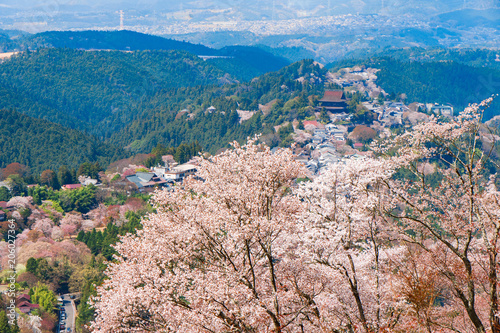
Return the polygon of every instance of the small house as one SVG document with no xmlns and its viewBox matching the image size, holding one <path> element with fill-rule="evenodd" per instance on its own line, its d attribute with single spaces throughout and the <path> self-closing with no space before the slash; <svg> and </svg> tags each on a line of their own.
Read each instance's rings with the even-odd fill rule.
<svg viewBox="0 0 500 333">
<path fill-rule="evenodd" d="M 9 203 L 5 201 L 0 201 L 0 209 L 6 210 L 10 210 L 9 211 L 14 209 L 15 207 L 15 206 L 7 204 Z"/>
<path fill-rule="evenodd" d="M 33 309 L 38 309 L 40 305 L 36 304 L 31 304 L 31 303 L 27 301 L 23 301 L 19 303 L 17 307 L 21 312 L 25 314 L 29 314 Z"/>
<path fill-rule="evenodd" d="M 168 180 L 177 181 L 181 181 L 186 177 L 192 175 L 194 175 L 197 171 L 197 166 L 192 164 L 186 164 L 179 165 L 164 174 L 164 178 Z"/>
<path fill-rule="evenodd" d="M 26 294 L 22 294 L 18 296 L 16 300 L 17 300 L 18 303 L 20 303 L 24 301 L 30 302 L 30 295 Z"/>
<path fill-rule="evenodd" d="M 136 185 L 139 190 L 151 189 L 157 186 L 167 186 L 167 181 L 159 177 L 155 173 L 149 172 L 137 172 L 136 174 L 127 176 L 126 179 L 130 182 Z"/>
</svg>

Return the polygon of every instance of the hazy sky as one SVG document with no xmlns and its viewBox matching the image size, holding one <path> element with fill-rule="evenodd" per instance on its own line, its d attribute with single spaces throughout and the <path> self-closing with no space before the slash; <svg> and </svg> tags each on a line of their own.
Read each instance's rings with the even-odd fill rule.
<svg viewBox="0 0 500 333">
<path fill-rule="evenodd" d="M 467 8 L 486 9 L 499 4 L 500 0 L 191 0 L 136 0 L 9 0 L 0 0 L 0 17 L 7 17 L 11 20 L 19 20 L 15 17 L 20 17 L 21 22 L 31 16 L 37 18 L 32 20 L 44 21 L 63 20 L 62 16 L 69 13 L 75 17 L 85 14 L 92 13 L 113 15 L 120 10 L 124 10 L 126 15 L 134 15 L 138 12 L 143 15 L 149 12 L 154 15 L 158 13 L 173 12 L 201 9 L 225 9 L 232 8 L 231 13 L 240 19 L 249 20 L 259 19 L 263 17 L 274 17 L 272 13 L 274 8 L 277 19 L 326 15 L 353 14 L 374 14 L 399 15 L 403 14 L 418 15 L 423 19 L 441 13 Z M 180 15 L 180 17 L 196 20 L 204 20 L 203 15 Z"/>
<path fill-rule="evenodd" d="M 205 1 L 169 0 L 165 1 L 151 0 L 126 1 L 122 0 L 46 0 L 0 0 L 0 8 L 17 8 L 21 9 L 36 8 L 55 8 L 67 5 L 79 7 L 87 6 L 96 8 L 100 7 L 119 6 L 138 9 L 146 7 L 164 9 L 168 10 L 169 7 L 175 10 L 181 5 L 191 8 L 205 8 L 213 6 L 218 8 L 231 7 L 244 7 L 248 6 L 257 7 L 267 7 L 272 4 L 272 0 L 211 0 Z M 275 0 L 275 4 L 285 7 L 288 6 L 295 8 L 311 9 L 320 5 L 333 7 L 341 5 L 355 5 L 358 7 L 381 7 L 383 2 L 385 6 L 396 6 L 400 5 L 411 6 L 417 8 L 424 6 L 453 8 L 460 9 L 464 4 L 464 0 L 408 0 L 404 1 L 400 0 L 352 0 Z M 465 0 L 466 4 L 477 6 L 482 4 L 493 3 L 495 0 Z"/>
</svg>

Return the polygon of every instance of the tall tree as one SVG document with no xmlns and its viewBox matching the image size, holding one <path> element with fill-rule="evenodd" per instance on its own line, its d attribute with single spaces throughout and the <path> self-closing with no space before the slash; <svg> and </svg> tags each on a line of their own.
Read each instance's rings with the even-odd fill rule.
<svg viewBox="0 0 500 333">
<path fill-rule="evenodd" d="M 48 187 L 52 187 L 53 189 L 57 189 L 60 187 L 57 175 L 53 170 L 47 169 L 49 170 L 45 170 L 41 173 L 40 180 L 41 184 L 43 185 L 47 185 Z"/>
<path fill-rule="evenodd" d="M 348 160 L 342 164 L 336 164 L 311 182 L 302 182 L 297 192 L 302 201 L 307 204 L 307 211 L 300 226 L 300 232 L 293 236 L 298 238 L 300 252 L 304 260 L 320 268 L 330 282 L 326 287 L 327 297 L 323 296 L 318 305 L 322 310 L 321 315 L 322 321 L 329 326 L 347 332 L 357 326 L 356 332 L 389 332 L 395 330 L 404 307 L 397 301 L 397 297 L 387 282 L 388 278 L 387 272 L 390 268 L 388 252 L 397 253 L 400 246 L 394 245 L 389 251 L 390 237 L 388 231 L 392 228 L 381 213 L 381 203 L 387 200 L 382 189 L 393 173 L 393 165 L 385 160 L 365 159 L 362 164 L 355 160 Z"/>
<path fill-rule="evenodd" d="M 65 165 L 64 165 L 60 167 L 58 171 L 58 179 L 60 186 L 68 184 L 72 184 L 74 181 L 72 177 L 71 172 L 67 166 Z"/>
<path fill-rule="evenodd" d="M 0 173 L 1 179 L 5 179 L 12 175 L 17 175 L 21 177 L 23 177 L 27 175 L 28 170 L 26 166 L 16 162 L 17 163 L 12 163 L 8 164 L 5 168 L 0 170 L 1 171 Z"/>
<path fill-rule="evenodd" d="M 20 196 L 26 193 L 27 193 L 27 188 L 25 183 L 22 177 L 17 174 L 11 174 L 7 179 L 7 181 L 11 189 L 11 192 L 13 196 Z"/>
<path fill-rule="evenodd" d="M 438 321 L 432 322 L 434 328 L 445 327 L 450 330 L 457 328 L 472 332 L 500 332 L 499 303 L 499 274 L 498 255 L 500 247 L 500 193 L 496 188 L 494 175 L 490 177 L 487 167 L 491 151 L 481 149 L 481 141 L 495 138 L 482 123 L 483 112 L 493 100 L 489 99 L 480 104 L 469 107 L 455 119 L 443 121 L 433 116 L 429 122 L 415 126 L 413 130 L 396 137 L 384 146 L 381 152 L 391 152 L 391 158 L 407 171 L 407 176 L 388 182 L 388 188 L 392 193 L 393 201 L 386 208 L 387 214 L 394 219 L 399 230 L 400 240 L 409 244 L 416 244 L 433 258 L 428 263 L 448 294 L 448 302 L 453 302 L 457 305 L 450 309 L 449 313 L 455 312 L 455 320 L 450 320 L 446 325 Z M 433 175 L 423 166 L 434 160 L 439 167 Z"/>
<path fill-rule="evenodd" d="M 11 197 L 11 196 L 10 192 L 8 188 L 4 186 L 0 186 L 0 201 L 8 201 Z"/>
</svg>

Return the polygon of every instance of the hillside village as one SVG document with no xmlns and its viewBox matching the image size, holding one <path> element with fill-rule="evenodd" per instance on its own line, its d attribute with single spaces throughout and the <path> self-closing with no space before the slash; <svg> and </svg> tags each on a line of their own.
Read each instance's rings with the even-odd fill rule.
<svg viewBox="0 0 500 333">
<path fill-rule="evenodd" d="M 434 103 L 417 103 L 405 104 L 403 95 L 396 101 L 385 100 L 388 94 L 375 83 L 378 69 L 360 66 L 349 68 L 343 68 L 335 73 L 327 72 L 328 83 L 335 84 L 343 89 L 327 90 L 322 98 L 318 99 L 315 116 L 307 120 L 293 122 L 293 140 L 296 144 L 294 151 L 297 160 L 305 164 L 313 177 L 332 164 L 341 163 L 347 159 L 362 159 L 372 155 L 368 144 L 376 137 L 389 136 L 393 128 L 408 127 L 425 120 L 431 115 L 446 117 L 453 117 L 454 111 L 453 106 Z M 122 185 L 129 185 L 141 192 L 149 192 L 158 187 L 170 187 L 177 183 L 181 183 L 186 176 L 195 175 L 198 158 L 194 158 L 183 164 L 176 163 L 171 155 L 165 155 L 157 166 L 148 169 L 143 166 L 128 165 L 132 168 L 144 170 L 124 177 Z M 257 111 L 237 110 L 240 123 L 249 120 Z M 346 94 L 360 94 L 366 100 L 350 106 L 351 99 L 346 98 Z M 354 119 L 353 113 L 364 112 L 364 118 Z M 207 107 L 206 113 L 218 112 L 214 106 Z M 276 127 L 277 131 L 290 123 L 285 123 Z M 191 119 L 194 115 L 189 113 L 187 119 Z M 326 112 L 327 118 L 321 117 Z"/>
<path fill-rule="evenodd" d="M 390 135 L 391 130 L 400 127 L 409 127 L 419 122 L 424 121 L 432 114 L 437 116 L 452 117 L 454 111 L 451 105 L 413 103 L 406 105 L 403 100 L 395 101 L 384 100 L 388 95 L 384 90 L 375 84 L 377 69 L 357 66 L 350 68 L 343 68 L 335 73 L 327 73 L 328 81 L 343 88 L 342 90 L 326 91 L 324 96 L 318 100 L 319 104 L 316 110 L 316 119 L 303 121 L 300 127 L 298 121 L 294 122 L 294 141 L 302 148 L 294 148 L 298 160 L 305 164 L 313 176 L 319 174 L 326 168 L 335 163 L 341 163 L 347 159 L 362 159 L 372 155 L 368 145 L 376 136 L 381 137 Z M 353 120 L 353 113 L 347 109 L 349 101 L 345 96 L 345 92 L 362 94 L 366 100 L 354 106 L 358 112 L 365 112 L 364 119 Z M 327 110 L 328 118 L 321 119 L 321 112 Z"/>
</svg>

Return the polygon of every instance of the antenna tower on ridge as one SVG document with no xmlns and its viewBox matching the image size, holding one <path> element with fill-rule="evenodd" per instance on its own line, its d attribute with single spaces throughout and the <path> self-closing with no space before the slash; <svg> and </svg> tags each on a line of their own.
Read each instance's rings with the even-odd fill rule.
<svg viewBox="0 0 500 333">
<path fill-rule="evenodd" d="M 124 28 L 124 14 L 123 10 L 120 10 L 120 30 L 123 30 Z"/>
</svg>

